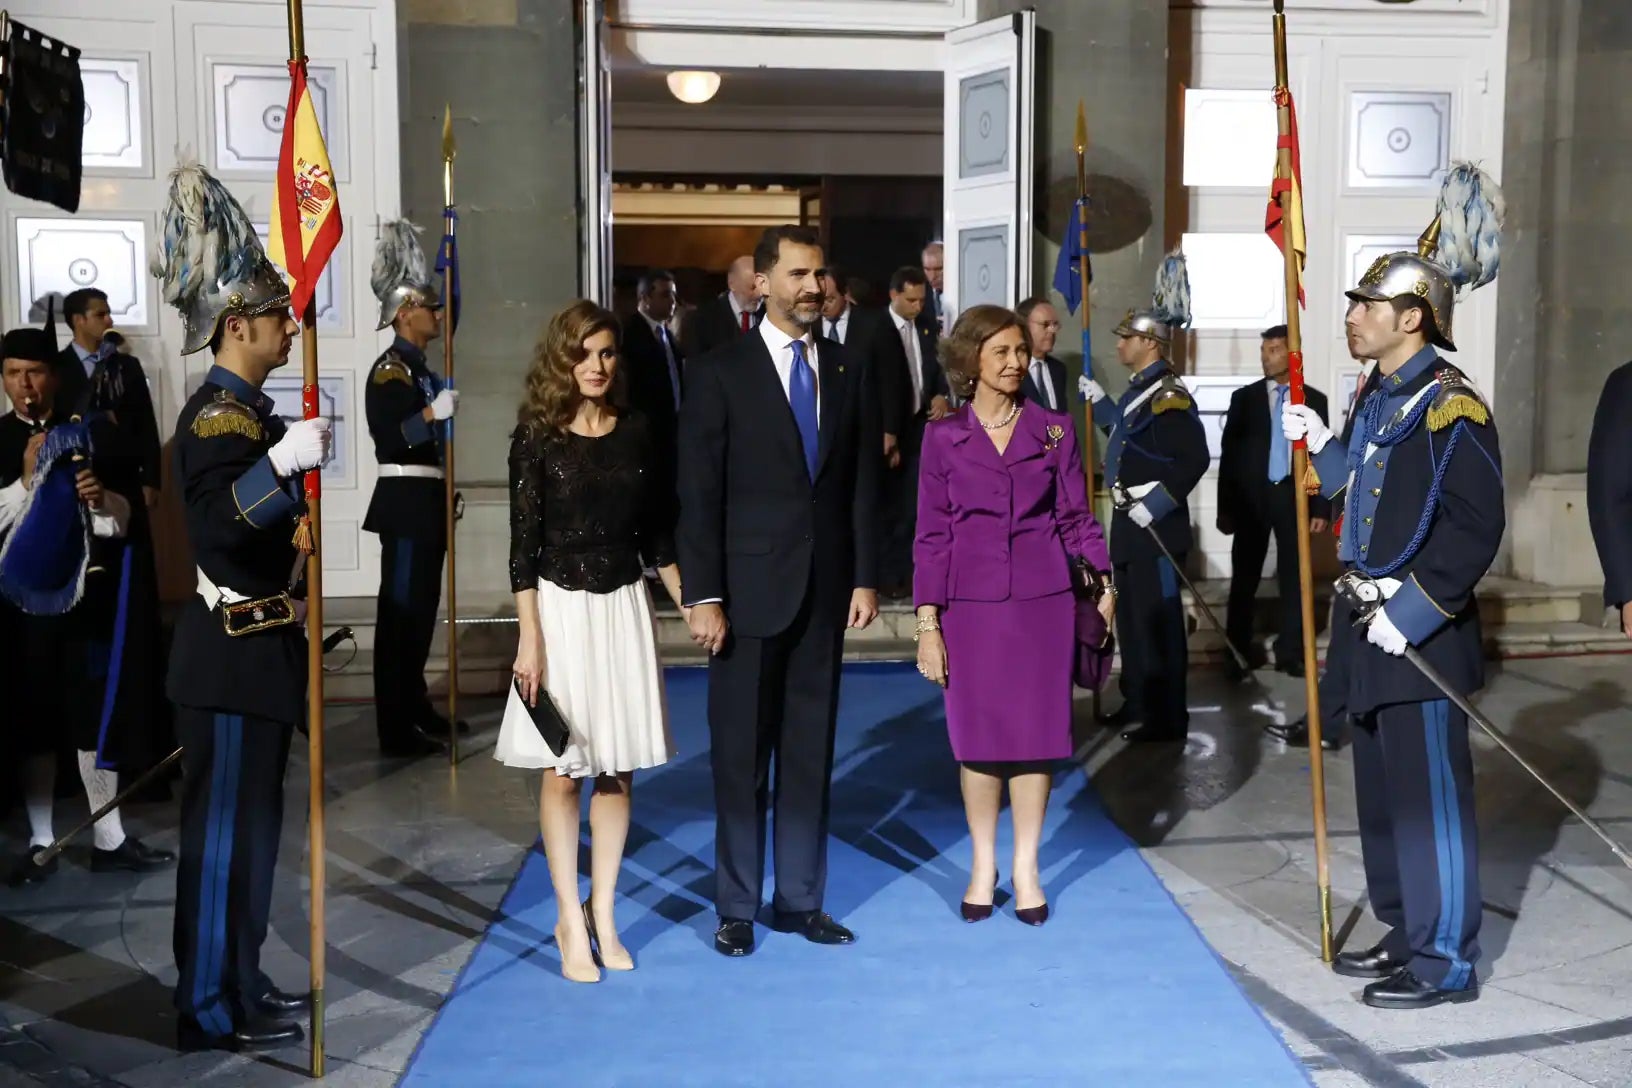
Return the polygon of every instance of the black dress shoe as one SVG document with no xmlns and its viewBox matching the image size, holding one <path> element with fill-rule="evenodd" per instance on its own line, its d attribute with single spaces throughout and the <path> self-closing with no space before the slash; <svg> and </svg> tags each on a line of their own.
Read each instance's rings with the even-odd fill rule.
<svg viewBox="0 0 1632 1088">
<path fill-rule="evenodd" d="M 721 918 L 714 938 L 715 951 L 729 957 L 743 957 L 751 954 L 755 948 L 754 925 L 751 920 Z"/>
<path fill-rule="evenodd" d="M 111 850 L 93 849 L 90 869 L 95 872 L 121 871 L 138 872 L 149 872 L 168 868 L 176 862 L 176 856 L 173 852 L 147 846 L 134 837 L 128 835 L 119 847 Z"/>
<path fill-rule="evenodd" d="M 1138 725 L 1142 720 L 1143 712 L 1127 704 L 1124 704 L 1115 711 L 1100 714 L 1096 719 L 1098 723 L 1108 728 Z"/>
<path fill-rule="evenodd" d="M 1309 743 L 1307 719 L 1301 718 L 1296 721 L 1284 724 L 1272 722 L 1264 726 L 1265 734 L 1284 743 L 1289 747 L 1307 748 Z M 1343 742 L 1335 727 L 1328 724 L 1322 731 L 1321 746 L 1323 750 L 1334 751 L 1342 748 Z"/>
<path fill-rule="evenodd" d="M 1306 675 L 1304 664 L 1301 659 L 1289 659 L 1277 662 L 1277 671 L 1291 677 L 1302 678 Z"/>
<path fill-rule="evenodd" d="M 420 727 L 421 731 L 434 738 L 446 738 L 449 733 L 449 721 L 445 716 L 433 713 L 430 719 L 422 723 Z M 457 735 L 462 736 L 468 736 L 472 729 L 467 721 L 461 719 L 457 723 Z"/>
<path fill-rule="evenodd" d="M 209 1035 L 195 1025 L 184 1023 L 178 1026 L 178 1048 L 184 1052 L 214 1050 L 240 1052 L 270 1049 L 297 1043 L 304 1039 L 304 1032 L 298 1023 L 256 1018 L 228 1035 Z"/>
<path fill-rule="evenodd" d="M 812 943 L 827 945 L 847 945 L 855 942 L 855 936 L 851 931 L 838 923 L 827 913 L 820 911 L 805 912 L 776 912 L 773 916 L 772 928 L 779 932 L 800 934 Z"/>
<path fill-rule="evenodd" d="M 1467 987 L 1459 989 L 1448 989 L 1431 984 L 1419 978 L 1408 968 L 1403 968 L 1389 978 L 1365 986 L 1361 999 L 1369 1006 L 1388 1009 L 1420 1009 L 1446 1003 L 1463 1003 L 1477 1000 L 1479 993 L 1477 979 L 1472 979 Z"/>
<path fill-rule="evenodd" d="M 1381 943 L 1367 950 L 1340 953 L 1334 958 L 1333 969 L 1335 973 L 1348 977 L 1375 979 L 1386 979 L 1405 968 L 1408 960 L 1393 958 Z"/>
<path fill-rule="evenodd" d="M 1187 737 L 1187 731 L 1184 727 L 1176 728 L 1156 723 L 1146 723 L 1138 728 L 1126 730 L 1121 733 L 1122 740 L 1137 744 L 1172 743 L 1183 744 Z"/>
<path fill-rule="evenodd" d="M 10 886 L 17 887 L 42 883 L 57 871 L 58 858 L 54 856 L 42 866 L 35 864 L 34 858 L 47 848 L 42 846 L 30 846 L 26 852 L 14 863 L 7 881 Z"/>
<path fill-rule="evenodd" d="M 425 732 L 417 726 L 410 726 L 401 732 L 381 739 L 380 744 L 381 754 L 388 757 L 411 758 L 440 754 L 445 755 L 448 750 L 446 742 Z"/>
<path fill-rule="evenodd" d="M 281 1014 L 290 1014 L 308 1011 L 311 1007 L 310 993 L 289 993 L 273 987 L 255 999 L 254 1005 L 263 1013 L 274 1017 Z"/>
</svg>

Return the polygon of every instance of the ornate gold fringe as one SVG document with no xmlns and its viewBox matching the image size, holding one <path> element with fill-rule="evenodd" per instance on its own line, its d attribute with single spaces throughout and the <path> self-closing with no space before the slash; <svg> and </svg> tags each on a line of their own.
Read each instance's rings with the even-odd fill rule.
<svg viewBox="0 0 1632 1088">
<path fill-rule="evenodd" d="M 1165 394 L 1156 398 L 1152 404 L 1152 414 L 1161 414 L 1170 410 L 1189 410 L 1192 405 L 1192 400 L 1188 397 L 1181 394 Z"/>
<path fill-rule="evenodd" d="M 1442 403 L 1437 403 L 1431 406 L 1427 414 L 1428 425 L 1432 431 L 1439 431 L 1449 426 L 1457 420 L 1464 418 L 1481 425 L 1486 425 L 1489 421 L 1489 413 L 1487 407 L 1477 398 L 1460 392 L 1449 397 Z"/>
<path fill-rule="evenodd" d="M 311 527 L 309 515 L 302 515 L 298 522 L 293 541 L 294 546 L 304 555 L 310 556 L 316 547 Z"/>
<path fill-rule="evenodd" d="M 1312 497 L 1320 496 L 1322 484 L 1314 463 L 1313 459 L 1309 458 L 1306 462 L 1306 468 L 1302 482 L 1302 486 L 1306 494 Z"/>
<path fill-rule="evenodd" d="M 255 441 L 260 441 L 264 438 L 261 424 L 254 417 L 235 411 L 217 411 L 195 417 L 191 429 L 195 436 L 207 438 L 235 434 L 243 436 Z"/>
</svg>

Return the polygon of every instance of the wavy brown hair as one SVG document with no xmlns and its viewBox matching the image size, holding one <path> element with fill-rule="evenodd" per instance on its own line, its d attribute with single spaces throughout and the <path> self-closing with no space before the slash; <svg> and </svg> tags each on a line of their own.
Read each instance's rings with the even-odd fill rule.
<svg viewBox="0 0 1632 1088">
<path fill-rule="evenodd" d="M 952 390 L 958 397 L 967 399 L 972 395 L 979 378 L 979 360 L 982 347 L 992 337 L 1009 328 L 1017 328 L 1028 351 L 1030 347 L 1030 338 L 1026 324 L 1014 311 L 993 304 L 981 304 L 970 308 L 959 315 L 951 332 L 939 341 L 937 353 Z"/>
<path fill-rule="evenodd" d="M 525 384 L 525 394 L 517 420 L 537 437 L 549 431 L 564 433 L 575 418 L 581 397 L 572 371 L 588 357 L 583 344 L 600 331 L 611 331 L 616 344 L 622 339 L 616 316 L 590 300 L 578 299 L 555 314 L 545 326 L 534 348 Z M 625 377 L 621 359 L 614 370 L 609 399 L 614 405 L 622 406 Z"/>
</svg>

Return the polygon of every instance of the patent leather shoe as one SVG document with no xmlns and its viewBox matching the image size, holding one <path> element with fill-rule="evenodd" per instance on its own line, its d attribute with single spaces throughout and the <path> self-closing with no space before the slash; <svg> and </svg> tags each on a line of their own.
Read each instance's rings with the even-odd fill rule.
<svg viewBox="0 0 1632 1088">
<path fill-rule="evenodd" d="M 1124 704 L 1115 711 L 1099 714 L 1096 719 L 1099 724 L 1107 728 L 1113 728 L 1137 725 L 1142 721 L 1142 712 L 1128 704 Z"/>
<path fill-rule="evenodd" d="M 965 923 L 973 923 L 989 919 L 994 911 L 993 903 L 981 904 L 975 904 L 963 899 L 960 903 L 960 915 Z M 994 874 L 993 886 L 995 899 L 996 886 L 1000 879 L 1000 875 Z"/>
<path fill-rule="evenodd" d="M 1027 908 L 1016 908 L 1015 915 L 1018 920 L 1030 926 L 1041 926 L 1046 923 L 1050 915 L 1049 905 L 1045 903 L 1040 906 Z"/>
<path fill-rule="evenodd" d="M 729 957 L 743 957 L 751 954 L 755 948 L 754 925 L 751 920 L 721 918 L 714 937 L 714 944 L 716 952 Z"/>
<path fill-rule="evenodd" d="M 382 739 L 380 743 L 380 753 L 386 757 L 415 758 L 430 755 L 446 754 L 448 749 L 445 741 L 429 734 L 415 724 L 405 728 L 395 735 Z"/>
<path fill-rule="evenodd" d="M 178 1027 L 178 1048 L 185 1052 L 217 1050 L 237 1053 L 270 1049 L 295 1044 L 304 1039 L 304 1033 L 299 1024 L 258 1017 L 228 1035 L 209 1035 L 195 1025 L 184 1023 Z"/>
<path fill-rule="evenodd" d="M 799 912 L 779 912 L 773 916 L 772 928 L 779 932 L 799 934 L 812 943 L 826 945 L 847 945 L 854 942 L 855 936 L 850 930 L 836 922 L 830 915 L 821 911 Z"/>
<path fill-rule="evenodd" d="M 1371 948 L 1360 951 L 1339 953 L 1334 959 L 1333 968 L 1335 973 L 1348 977 L 1374 979 L 1386 979 L 1403 969 L 1409 961 L 1393 958 L 1381 943 Z"/>
<path fill-rule="evenodd" d="M 1136 744 L 1151 744 L 1164 743 L 1183 744 L 1187 737 L 1187 730 L 1183 727 L 1174 728 L 1163 724 L 1148 722 L 1137 728 L 1125 730 L 1120 734 L 1123 740 Z"/>
<path fill-rule="evenodd" d="M 41 883 L 56 873 L 58 866 L 58 857 L 53 857 L 42 865 L 35 864 L 35 858 L 46 850 L 45 846 L 30 846 L 26 852 L 15 861 L 7 881 L 10 886 L 19 887 Z"/>
<path fill-rule="evenodd" d="M 1362 1001 L 1370 1007 L 1406 1010 L 1428 1008 L 1441 1004 L 1471 1002 L 1477 1000 L 1479 993 L 1477 978 L 1472 979 L 1466 988 L 1450 989 L 1437 986 L 1419 978 L 1408 968 L 1403 968 L 1387 979 L 1367 985 L 1362 994 Z"/>
<path fill-rule="evenodd" d="M 95 872 L 119 871 L 146 872 L 161 870 L 172 866 L 177 858 L 173 852 L 148 846 L 128 834 L 119 847 L 111 850 L 93 849 L 90 868 Z"/>
<path fill-rule="evenodd" d="M 272 1016 L 291 1014 L 308 1011 L 311 1007 L 310 993 L 289 993 L 272 986 L 255 1000 L 255 1005 L 262 1013 Z"/>
</svg>

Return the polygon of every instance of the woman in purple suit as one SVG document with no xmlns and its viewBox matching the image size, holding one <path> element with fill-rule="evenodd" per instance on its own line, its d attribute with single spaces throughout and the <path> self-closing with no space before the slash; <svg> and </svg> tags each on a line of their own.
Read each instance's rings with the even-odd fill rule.
<svg viewBox="0 0 1632 1088">
<path fill-rule="evenodd" d="M 970 880 L 961 909 L 966 922 L 990 917 L 998 876 L 994 844 L 1004 782 L 1008 782 L 1016 845 L 1012 866 L 1017 918 L 1039 926 L 1049 917 L 1037 857 L 1054 763 L 1072 756 L 1072 691 L 1077 616 L 1071 565 L 1080 559 L 1097 572 L 1110 568 L 1103 533 L 1089 509 L 1079 445 L 1070 415 L 1024 402 L 1020 394 L 1030 355 L 1024 323 L 1008 309 L 984 304 L 964 312 L 938 350 L 952 386 L 968 404 L 926 429 L 921 458 L 914 580 L 919 671 L 945 689 L 946 714 L 973 846 Z M 1099 601 L 1108 626 L 1115 605 L 1108 592 Z"/>
</svg>

